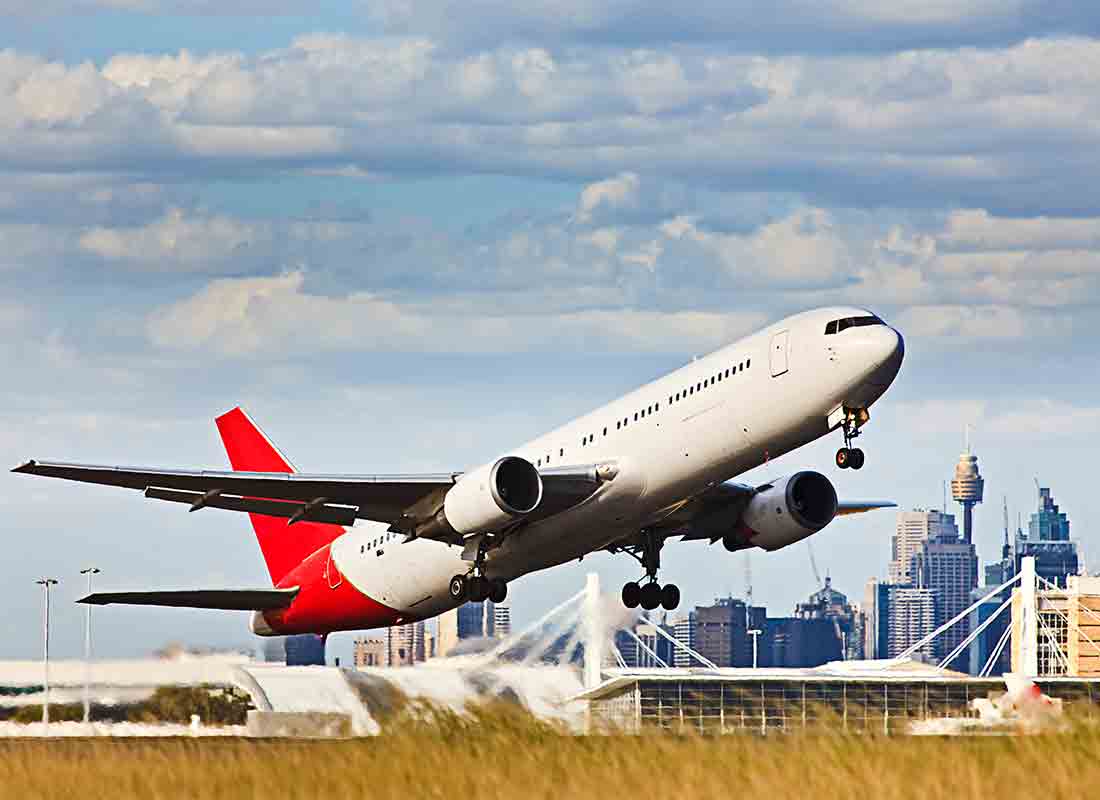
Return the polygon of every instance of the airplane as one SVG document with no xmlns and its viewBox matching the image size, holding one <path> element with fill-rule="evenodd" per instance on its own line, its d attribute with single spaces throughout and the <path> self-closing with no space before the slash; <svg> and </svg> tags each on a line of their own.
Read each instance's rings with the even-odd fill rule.
<svg viewBox="0 0 1100 800">
<path fill-rule="evenodd" d="M 14 472 L 142 490 L 146 497 L 188 505 L 190 511 L 221 509 L 248 513 L 272 582 L 272 588 L 94 593 L 78 601 L 253 611 L 250 628 L 258 635 L 319 634 L 397 625 L 428 618 L 470 601 L 504 602 L 511 580 L 601 551 L 627 554 L 638 562 L 643 576 L 622 586 L 621 601 L 629 608 L 674 610 L 681 600 L 678 585 L 658 582 L 662 548 L 671 540 L 718 544 L 730 552 L 752 547 L 774 552 L 820 531 L 837 516 L 895 506 L 889 501 L 839 502 L 833 483 L 821 473 L 807 469 L 754 486 L 731 482 L 734 477 L 839 429 L 844 439 L 834 461 L 839 468 L 861 469 L 866 457 L 852 444 L 870 418 L 869 410 L 897 377 L 904 355 L 904 337 L 872 312 L 858 307 L 830 307 L 793 315 L 709 354 L 483 464 L 463 472 L 405 475 L 300 473 L 240 407 L 215 419 L 232 471 L 116 467 L 33 460 L 14 468 Z"/>
</svg>

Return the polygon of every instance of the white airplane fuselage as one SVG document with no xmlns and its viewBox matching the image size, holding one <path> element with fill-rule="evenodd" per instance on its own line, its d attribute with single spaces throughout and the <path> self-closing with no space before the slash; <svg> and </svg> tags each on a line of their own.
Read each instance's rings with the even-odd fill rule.
<svg viewBox="0 0 1100 800">
<path fill-rule="evenodd" d="M 503 455 L 521 456 L 542 469 L 614 460 L 619 473 L 579 505 L 516 530 L 486 554 L 485 574 L 509 580 L 595 552 L 659 520 L 671 506 L 821 437 L 837 427 L 843 408 L 868 409 L 886 390 L 899 371 L 904 349 L 900 334 L 885 324 L 854 327 L 827 336 L 826 324 L 842 317 L 866 317 L 871 313 L 861 308 L 831 307 L 806 312 L 782 320 L 687 365 Z M 354 589 L 394 612 L 392 623 L 430 617 L 459 605 L 447 592 L 451 577 L 470 570 L 469 554 L 460 547 L 424 538 L 406 542 L 401 534 L 387 533 L 383 524 L 357 525 L 332 543 L 328 581 L 347 581 Z"/>
</svg>

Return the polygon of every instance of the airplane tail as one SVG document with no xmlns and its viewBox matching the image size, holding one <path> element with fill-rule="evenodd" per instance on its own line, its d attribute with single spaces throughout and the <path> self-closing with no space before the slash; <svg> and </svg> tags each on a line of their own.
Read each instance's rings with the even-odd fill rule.
<svg viewBox="0 0 1100 800">
<path fill-rule="evenodd" d="M 344 529 L 339 525 L 306 521 L 296 522 L 291 529 L 286 519 L 254 513 L 249 515 L 273 585 L 277 585 L 284 576 L 306 558 L 344 533 Z M 239 406 L 215 419 L 233 471 L 294 473 L 296 469 Z"/>
</svg>

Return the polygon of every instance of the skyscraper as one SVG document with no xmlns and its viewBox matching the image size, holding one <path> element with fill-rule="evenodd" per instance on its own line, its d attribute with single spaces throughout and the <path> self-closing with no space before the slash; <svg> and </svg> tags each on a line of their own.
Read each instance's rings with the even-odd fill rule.
<svg viewBox="0 0 1100 800">
<path fill-rule="evenodd" d="M 824 587 L 810 595 L 807 601 L 796 605 L 795 617 L 808 620 L 823 619 L 828 621 L 839 643 L 840 655 L 830 655 L 829 661 L 839 658 L 850 660 L 863 658 L 863 641 L 857 620 L 859 616 L 844 594 L 833 588 L 830 577 L 826 575 Z M 775 666 L 781 665 L 776 661 Z"/>
<path fill-rule="evenodd" d="M 916 584 L 918 579 L 917 570 L 924 543 L 929 540 L 942 541 L 958 541 L 958 532 L 954 516 L 937 510 L 916 509 L 912 511 L 904 511 L 897 514 L 895 535 L 892 539 L 892 559 L 888 567 L 888 582 L 901 585 L 908 584 Z"/>
<path fill-rule="evenodd" d="M 713 605 L 695 607 L 695 650 L 719 667 L 752 666 L 752 641 L 747 631 L 751 629 L 766 630 L 766 610 L 762 607 L 747 607 L 744 601 L 730 597 L 717 599 Z M 761 656 L 768 651 L 767 642 L 759 642 L 759 652 Z"/>
<path fill-rule="evenodd" d="M 1066 587 L 1066 577 L 1079 572 L 1079 556 L 1076 542 L 1070 540 L 1070 524 L 1067 516 L 1054 501 L 1050 488 L 1039 487 L 1039 508 L 1031 516 L 1027 537 L 1018 530 L 1015 550 L 1016 568 L 1018 572 L 1023 557 L 1032 556 L 1036 558 L 1036 575 L 1061 587 Z"/>
<path fill-rule="evenodd" d="M 923 544 L 920 556 L 920 565 L 916 588 L 931 590 L 934 594 L 935 611 L 932 630 L 954 618 L 972 604 L 971 593 L 978 584 L 978 559 L 974 545 L 970 542 L 945 540 L 929 540 Z M 964 618 L 940 635 L 932 652 L 936 657 L 943 658 L 950 654 L 969 634 L 969 620 Z M 963 656 L 948 664 L 949 668 L 965 671 L 969 664 Z"/>
<path fill-rule="evenodd" d="M 886 609 L 888 635 L 887 652 L 879 656 L 891 658 L 896 657 L 935 629 L 936 612 L 935 593 L 932 589 L 903 586 L 888 586 Z M 930 662 L 939 656 L 932 643 L 918 650 L 914 655 Z"/>
<path fill-rule="evenodd" d="M 498 619 L 497 608 L 491 601 L 469 602 L 443 613 L 438 618 L 437 627 L 436 656 L 449 656 L 462 640 L 494 638 Z M 510 610 L 506 608 L 500 617 L 502 621 L 506 618 L 510 632 Z"/>
<path fill-rule="evenodd" d="M 499 639 L 507 638 L 511 633 L 511 628 L 510 605 L 506 603 L 495 604 L 493 611 L 494 615 L 494 628 L 493 635 Z"/>
<path fill-rule="evenodd" d="M 672 623 L 673 634 L 677 641 L 694 650 L 696 645 L 696 613 L 692 611 L 687 614 L 676 617 Z M 692 667 L 701 665 L 687 651 L 680 647 L 675 647 L 673 658 L 673 666 L 680 667 Z"/>
</svg>

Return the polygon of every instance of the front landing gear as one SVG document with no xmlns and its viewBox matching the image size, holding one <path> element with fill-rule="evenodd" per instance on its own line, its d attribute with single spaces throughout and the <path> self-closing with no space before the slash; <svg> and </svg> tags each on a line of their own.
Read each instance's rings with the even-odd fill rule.
<svg viewBox="0 0 1100 800">
<path fill-rule="evenodd" d="M 670 611 L 678 607 L 680 600 L 680 589 L 674 584 L 660 585 L 657 581 L 657 574 L 660 564 L 660 551 L 663 545 L 663 540 L 651 531 L 642 531 L 639 544 L 623 549 L 639 561 L 646 573 L 645 583 L 629 582 L 623 586 L 621 597 L 624 606 L 631 609 L 639 606 L 648 611 L 662 607 Z"/>
<path fill-rule="evenodd" d="M 842 429 L 844 440 L 844 447 L 838 449 L 835 458 L 835 462 L 838 468 L 845 469 L 849 468 L 858 470 L 863 467 L 865 458 L 862 449 L 851 447 L 852 441 L 861 434 L 860 428 L 870 419 L 869 414 L 866 409 L 859 409 L 845 408 Z"/>
</svg>

